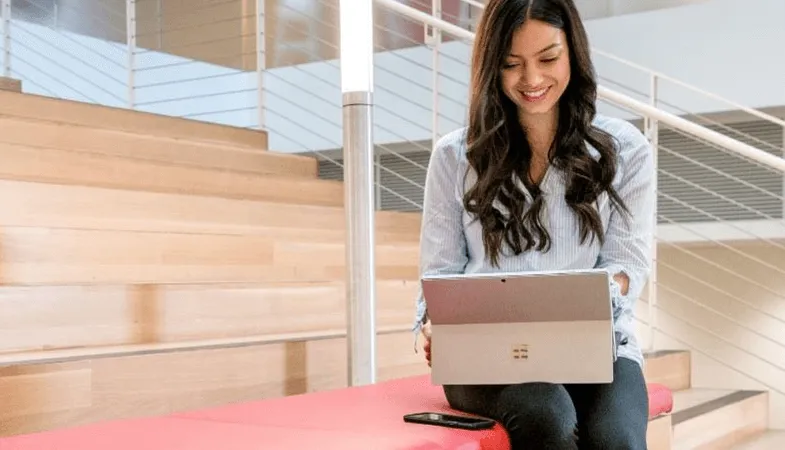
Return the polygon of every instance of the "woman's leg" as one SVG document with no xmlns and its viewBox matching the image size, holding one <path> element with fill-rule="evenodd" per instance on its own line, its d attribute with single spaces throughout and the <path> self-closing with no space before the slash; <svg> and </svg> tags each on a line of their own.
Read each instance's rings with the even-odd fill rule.
<svg viewBox="0 0 785 450">
<path fill-rule="evenodd" d="M 610 384 L 582 385 L 570 385 L 566 386 L 575 406 L 578 420 L 579 443 L 580 449 L 625 450 L 647 450 L 646 435 L 648 423 L 648 395 L 642 369 L 636 362 L 625 358 L 619 358 L 614 365 L 614 381 Z"/>
<path fill-rule="evenodd" d="M 507 430 L 513 450 L 536 449 L 561 450 L 576 450 L 576 429 L 577 417 L 571 398 L 563 386 L 543 383 L 528 383 L 508 386 L 443 386 L 449 403 L 454 409 L 491 418 L 499 422 Z"/>
</svg>

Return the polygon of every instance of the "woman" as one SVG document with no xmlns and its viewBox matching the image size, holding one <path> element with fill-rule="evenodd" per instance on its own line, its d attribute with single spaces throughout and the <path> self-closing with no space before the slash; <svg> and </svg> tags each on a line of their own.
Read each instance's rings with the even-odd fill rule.
<svg viewBox="0 0 785 450">
<path fill-rule="evenodd" d="M 603 267 L 612 275 L 611 288 L 618 348 L 613 383 L 596 385 L 561 385 L 534 383 L 505 386 L 443 386 L 452 408 L 497 419 L 508 431 L 513 449 L 634 449 L 646 449 L 648 398 L 642 371 L 643 357 L 635 336 L 632 310 L 650 271 L 650 246 L 654 223 L 654 160 L 648 141 L 634 126 L 622 120 L 596 116 L 596 86 L 587 37 L 573 0 L 489 0 L 479 25 L 473 55 L 468 127 L 441 138 L 433 152 L 427 174 L 421 241 L 421 268 L 422 274 L 530 271 Z M 418 298 L 416 331 L 427 329 L 426 299 Z M 430 364 L 430 341 L 426 334 L 425 351 Z"/>
</svg>

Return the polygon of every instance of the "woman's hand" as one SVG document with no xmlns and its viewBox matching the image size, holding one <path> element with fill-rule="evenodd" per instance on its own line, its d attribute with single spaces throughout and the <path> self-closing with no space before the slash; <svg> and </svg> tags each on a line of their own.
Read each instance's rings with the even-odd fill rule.
<svg viewBox="0 0 785 450">
<path fill-rule="evenodd" d="M 423 347 L 425 354 L 426 359 L 429 367 L 431 367 L 431 324 L 429 320 L 427 323 L 423 325 L 422 331 L 424 338 L 424 345 Z"/>
</svg>

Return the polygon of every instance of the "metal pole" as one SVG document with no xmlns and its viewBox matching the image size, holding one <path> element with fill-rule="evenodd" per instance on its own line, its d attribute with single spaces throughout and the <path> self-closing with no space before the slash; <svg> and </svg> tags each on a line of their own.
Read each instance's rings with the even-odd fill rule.
<svg viewBox="0 0 785 450">
<path fill-rule="evenodd" d="M 256 39 L 257 85 L 257 99 L 258 129 L 264 129 L 266 119 L 265 108 L 264 76 L 266 68 L 266 50 L 265 27 L 265 0 L 256 0 Z"/>
<path fill-rule="evenodd" d="M 347 230 L 346 235 L 346 273 L 348 382 L 350 386 L 373 384 L 376 378 L 375 273 L 375 215 L 373 123 L 372 118 L 373 96 L 373 3 L 369 0 L 340 0 L 340 36 L 341 84 L 343 108 L 343 132 L 345 209 Z"/>
<path fill-rule="evenodd" d="M 376 374 L 375 289 L 375 219 L 374 161 L 372 131 L 372 92 L 348 92 L 343 94 L 343 129 L 345 204 L 347 231 L 346 245 L 348 344 L 349 386 L 375 383 Z"/>
<path fill-rule="evenodd" d="M 126 18 L 127 40 L 128 65 L 127 70 L 127 100 L 129 109 L 135 109 L 135 73 L 136 33 L 136 0 L 126 0 Z"/>
<path fill-rule="evenodd" d="M 3 44 L 4 57 L 3 60 L 3 77 L 11 77 L 11 0 L 0 0 L 0 13 L 2 16 Z"/>
<path fill-rule="evenodd" d="M 646 133 L 652 145 L 655 171 L 653 183 L 655 191 L 654 214 L 654 226 L 652 238 L 652 263 L 648 286 L 648 307 L 650 340 L 649 344 L 651 351 L 656 349 L 655 342 L 657 327 L 657 294 L 658 272 L 657 268 L 658 262 L 658 241 L 657 237 L 658 221 L 658 198 L 656 193 L 658 189 L 658 141 L 659 133 L 658 120 L 654 118 L 648 118 L 646 121 Z M 658 104 L 658 78 L 656 74 L 652 74 L 651 79 L 651 90 L 650 105 L 656 108 Z"/>
</svg>

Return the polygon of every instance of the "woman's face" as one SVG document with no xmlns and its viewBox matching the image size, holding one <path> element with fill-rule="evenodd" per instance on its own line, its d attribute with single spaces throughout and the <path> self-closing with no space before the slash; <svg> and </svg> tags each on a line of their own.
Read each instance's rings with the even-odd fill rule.
<svg viewBox="0 0 785 450">
<path fill-rule="evenodd" d="M 502 67 L 502 85 L 504 93 L 518 108 L 520 117 L 552 113 L 570 81 L 570 65 L 568 45 L 565 32 L 542 21 L 528 20 L 514 32 L 510 51 Z"/>
</svg>

